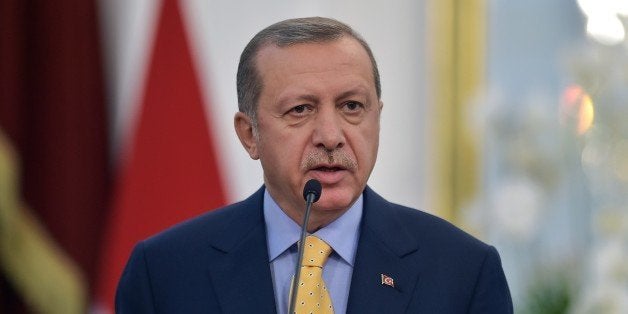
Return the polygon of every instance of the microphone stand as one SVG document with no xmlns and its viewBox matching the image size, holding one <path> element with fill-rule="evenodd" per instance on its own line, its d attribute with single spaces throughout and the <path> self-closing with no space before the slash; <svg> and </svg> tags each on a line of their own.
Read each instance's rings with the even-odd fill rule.
<svg viewBox="0 0 628 314">
<path fill-rule="evenodd" d="M 307 192 L 306 197 L 306 208 L 304 216 L 298 248 L 298 258 L 297 263 L 295 269 L 295 276 L 292 284 L 289 310 L 288 314 L 294 314 L 295 306 L 299 283 L 300 277 L 300 270 L 302 266 L 303 261 L 304 249 L 304 243 L 307 231 L 307 226 L 311 209 L 312 204 L 317 200 L 317 195 L 313 192 Z M 320 197 L 320 192 L 318 192 L 318 193 Z"/>
</svg>

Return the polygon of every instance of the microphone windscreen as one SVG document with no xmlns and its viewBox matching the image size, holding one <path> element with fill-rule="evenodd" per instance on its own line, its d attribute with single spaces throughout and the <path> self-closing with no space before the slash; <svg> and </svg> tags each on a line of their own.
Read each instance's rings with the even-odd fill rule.
<svg viewBox="0 0 628 314">
<path fill-rule="evenodd" d="M 306 183 L 303 190 L 303 196 L 306 201 L 307 201 L 307 195 L 311 193 L 314 194 L 314 198 L 313 202 L 317 202 L 320 198 L 322 190 L 322 186 L 320 182 L 315 179 L 311 179 L 306 182 Z"/>
</svg>

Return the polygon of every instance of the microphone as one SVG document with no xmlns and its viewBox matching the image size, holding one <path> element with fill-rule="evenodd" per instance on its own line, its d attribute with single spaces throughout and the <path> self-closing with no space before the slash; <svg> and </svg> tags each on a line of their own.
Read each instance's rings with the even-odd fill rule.
<svg viewBox="0 0 628 314">
<path fill-rule="evenodd" d="M 314 179 L 309 179 L 306 183 L 303 190 L 303 196 L 306 201 L 306 207 L 309 202 L 310 206 L 313 203 L 317 202 L 320 198 L 322 190 L 322 188 L 321 184 L 318 180 Z"/>
<path fill-rule="evenodd" d="M 294 314 L 294 310 L 296 301 L 298 286 L 300 279 L 300 271 L 303 261 L 304 249 L 302 244 L 304 243 L 307 231 L 307 227 L 312 204 L 318 201 L 320 198 L 322 190 L 322 185 L 317 179 L 311 179 L 306 182 L 303 191 L 303 196 L 306 202 L 306 207 L 303 222 L 301 228 L 301 233 L 298 248 L 298 258 L 295 270 L 295 276 L 292 283 L 289 310 L 288 314 Z"/>
</svg>

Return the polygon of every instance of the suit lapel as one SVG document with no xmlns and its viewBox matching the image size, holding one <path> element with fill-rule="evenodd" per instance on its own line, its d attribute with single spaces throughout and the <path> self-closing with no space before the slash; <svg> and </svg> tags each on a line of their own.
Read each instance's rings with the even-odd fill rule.
<svg viewBox="0 0 628 314">
<path fill-rule="evenodd" d="M 419 277 L 420 262 L 418 245 L 415 239 L 409 236 L 402 221 L 396 215 L 393 206 L 367 187 L 364 194 L 364 207 L 363 218 L 349 296 L 347 313 L 404 313 L 415 291 Z M 214 290 L 224 313 L 276 313 L 276 308 L 269 263 L 265 226 L 263 216 L 263 188 L 231 210 L 231 216 L 222 230 L 216 230 L 210 241 L 208 270 Z M 382 283 L 382 274 L 393 279 L 393 286 Z"/>
<path fill-rule="evenodd" d="M 414 293 L 419 276 L 418 244 L 415 239 L 408 235 L 403 223 L 396 216 L 396 212 L 389 207 L 393 206 L 367 187 L 364 194 L 364 210 L 360 236 L 352 278 L 347 310 L 348 313 L 404 313 Z M 382 283 L 382 275 L 392 278 L 392 284 Z"/>
<path fill-rule="evenodd" d="M 224 313 L 275 313 L 276 309 L 270 269 L 262 207 L 263 201 L 263 188 L 232 210 L 233 215 L 230 220 L 211 242 L 209 272 L 213 286 Z"/>
</svg>

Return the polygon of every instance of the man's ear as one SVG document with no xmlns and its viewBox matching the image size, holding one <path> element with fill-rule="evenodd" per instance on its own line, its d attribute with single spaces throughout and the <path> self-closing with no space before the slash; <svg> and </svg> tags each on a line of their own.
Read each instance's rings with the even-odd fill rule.
<svg viewBox="0 0 628 314">
<path fill-rule="evenodd" d="M 256 160 L 259 159 L 258 144 L 256 136 L 254 135 L 253 126 L 252 122 L 250 117 L 242 112 L 236 112 L 234 119 L 234 124 L 235 130 L 240 141 L 244 148 L 252 159 Z"/>
</svg>

